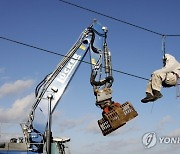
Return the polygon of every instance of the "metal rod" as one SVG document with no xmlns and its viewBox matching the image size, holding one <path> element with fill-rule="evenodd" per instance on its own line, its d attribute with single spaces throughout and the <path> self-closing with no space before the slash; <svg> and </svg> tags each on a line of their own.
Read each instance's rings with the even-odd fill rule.
<svg viewBox="0 0 180 154">
<path fill-rule="evenodd" d="M 50 113 L 52 113 L 51 110 L 51 101 L 53 97 L 53 95 L 48 95 L 48 123 L 46 133 L 46 142 L 47 154 L 51 154 L 51 140 L 52 136 L 51 127 L 52 114 Z"/>
<path fill-rule="evenodd" d="M 165 43 L 166 35 L 163 35 L 162 38 L 162 49 L 163 55 L 165 58 L 166 48 L 165 50 L 166 45 L 165 47 L 166 44 Z"/>
</svg>

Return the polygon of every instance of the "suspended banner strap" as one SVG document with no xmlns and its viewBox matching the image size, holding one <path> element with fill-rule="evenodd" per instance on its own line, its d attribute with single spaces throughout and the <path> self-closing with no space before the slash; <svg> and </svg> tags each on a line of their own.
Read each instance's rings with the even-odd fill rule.
<svg viewBox="0 0 180 154">
<path fill-rule="evenodd" d="M 178 80 L 176 86 L 176 98 L 179 98 L 180 96 L 180 88 L 179 90 L 180 83 L 179 82 L 180 80 Z"/>
<path fill-rule="evenodd" d="M 162 35 L 162 49 L 163 55 L 165 58 L 166 51 L 165 47 L 165 43 L 166 35 Z"/>
</svg>

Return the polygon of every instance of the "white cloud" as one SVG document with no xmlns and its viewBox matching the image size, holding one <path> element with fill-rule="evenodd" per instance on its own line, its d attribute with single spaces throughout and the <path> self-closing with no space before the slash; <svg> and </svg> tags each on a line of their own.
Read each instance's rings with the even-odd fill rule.
<svg viewBox="0 0 180 154">
<path fill-rule="evenodd" d="M 0 88 L 0 98 L 1 98 L 8 95 L 15 94 L 16 94 L 23 91 L 27 88 L 31 87 L 33 85 L 34 81 L 32 80 L 18 80 L 12 83 L 7 83 L 3 84 Z"/>
<path fill-rule="evenodd" d="M 0 131 L 1 129 L 0 136 L 0 142 L 9 142 L 11 138 L 14 138 L 23 137 L 23 133 L 21 128 L 18 122 L 17 124 L 14 123 L 0 123 Z"/>
<path fill-rule="evenodd" d="M 86 132 L 94 134 L 98 134 L 102 132 L 101 131 L 98 125 L 97 121 L 92 121 L 85 129 Z"/>
<path fill-rule="evenodd" d="M 170 115 L 166 115 L 168 116 L 163 117 L 157 125 L 157 129 L 160 130 L 164 129 L 165 126 L 172 121 L 172 117 Z"/>
<path fill-rule="evenodd" d="M 3 73 L 5 70 L 5 68 L 3 67 L 0 68 L 0 73 Z"/>
<path fill-rule="evenodd" d="M 62 132 L 66 130 L 67 129 L 72 129 L 81 125 L 86 122 L 86 118 L 83 118 L 79 119 L 65 119 L 61 122 L 60 123 L 60 129 Z"/>
<path fill-rule="evenodd" d="M 142 144 L 140 140 L 136 138 L 129 138 L 125 139 L 120 136 L 119 135 L 119 139 L 114 139 L 108 140 L 107 138 L 103 138 L 105 139 L 100 141 L 97 140 L 89 144 L 84 145 L 81 150 L 83 150 L 77 153 L 81 154 L 85 153 L 88 154 L 94 153 L 113 154 L 121 154 L 119 153 L 126 154 L 130 154 L 135 153 L 135 154 L 139 153 L 140 150 L 143 149 Z"/>
<path fill-rule="evenodd" d="M 14 102 L 11 107 L 7 109 L 1 108 L 0 109 L 0 121 L 3 122 L 22 122 L 23 119 L 24 121 L 24 118 L 27 118 L 29 111 L 30 113 L 30 108 L 33 103 L 34 99 L 34 94 L 31 94 L 21 99 L 19 99 Z"/>
<path fill-rule="evenodd" d="M 0 67 L 0 79 L 1 81 L 5 81 L 5 80 L 9 79 L 9 77 L 5 75 L 5 70 L 7 70 L 3 67 Z"/>
<path fill-rule="evenodd" d="M 180 136 L 180 128 L 175 129 L 174 131 L 170 132 L 168 136 Z"/>
<path fill-rule="evenodd" d="M 164 145 L 160 145 L 158 144 L 153 147 L 149 149 L 143 147 L 142 140 L 141 136 L 135 137 L 134 138 L 126 136 L 124 139 L 120 134 L 118 139 L 111 138 L 111 140 L 107 140 L 106 138 L 103 140 L 99 141 L 97 140 L 88 144 L 82 146 L 82 147 L 78 152 L 78 154 L 82 154 L 86 153 L 87 154 L 97 153 L 110 154 L 143 154 L 160 154 L 158 153 L 168 154 L 172 153 L 175 154 L 179 154 L 180 150 L 178 145 L 167 145 L 169 144 Z"/>
</svg>

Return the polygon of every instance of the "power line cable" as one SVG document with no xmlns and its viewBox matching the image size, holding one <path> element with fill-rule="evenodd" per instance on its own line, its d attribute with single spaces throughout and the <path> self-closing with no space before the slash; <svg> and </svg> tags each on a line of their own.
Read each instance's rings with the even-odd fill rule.
<svg viewBox="0 0 180 154">
<path fill-rule="evenodd" d="M 112 69 L 112 71 L 126 75 L 137 78 L 145 80 L 148 80 L 149 82 L 149 79 L 135 75 L 121 71 L 120 70 Z"/>
<path fill-rule="evenodd" d="M 130 26 L 132 26 L 145 31 L 155 34 L 160 36 L 164 36 L 164 34 L 151 30 L 141 26 L 136 25 L 126 21 L 113 17 L 103 13 L 98 12 L 94 10 L 86 8 L 82 6 L 69 2 L 63 0 L 59 0 L 59 1 L 75 7 L 88 11 L 94 13 L 108 18 L 122 23 L 126 24 Z M 180 36 L 179 34 L 173 34 L 171 35 L 165 35 L 168 36 Z"/>
<path fill-rule="evenodd" d="M 178 34 L 168 34 L 164 36 L 173 37 L 179 37 L 180 35 Z"/>
<path fill-rule="evenodd" d="M 28 47 L 36 49 L 47 53 L 56 55 L 64 57 L 71 58 L 67 56 L 56 52 L 54 51 L 49 50 L 38 47 L 31 45 L 21 42 L 14 40 L 4 37 L 0 36 L 0 39 L 6 40 L 6 41 L 14 43 Z M 145 80 L 149 80 L 149 79 L 135 75 L 121 71 L 116 69 L 112 69 L 112 71 L 126 75 L 137 78 Z M 88 64 L 92 65 L 92 63 L 82 60 L 78 60 L 78 61 Z M 73 59 L 72 57 L 71 59 Z"/>
</svg>

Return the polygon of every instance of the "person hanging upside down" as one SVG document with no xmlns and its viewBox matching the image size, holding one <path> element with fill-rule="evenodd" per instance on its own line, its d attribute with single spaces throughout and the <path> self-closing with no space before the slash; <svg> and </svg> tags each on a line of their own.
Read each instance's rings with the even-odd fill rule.
<svg viewBox="0 0 180 154">
<path fill-rule="evenodd" d="M 147 85 L 146 92 L 146 97 L 141 100 L 142 103 L 146 103 L 155 101 L 163 96 L 160 91 L 161 91 L 162 86 L 165 87 L 170 87 L 175 86 L 178 81 L 178 79 L 180 76 L 180 64 L 173 56 L 169 54 L 165 54 L 163 57 L 163 68 L 155 71 L 152 73 L 151 78 L 148 83 Z"/>
</svg>

